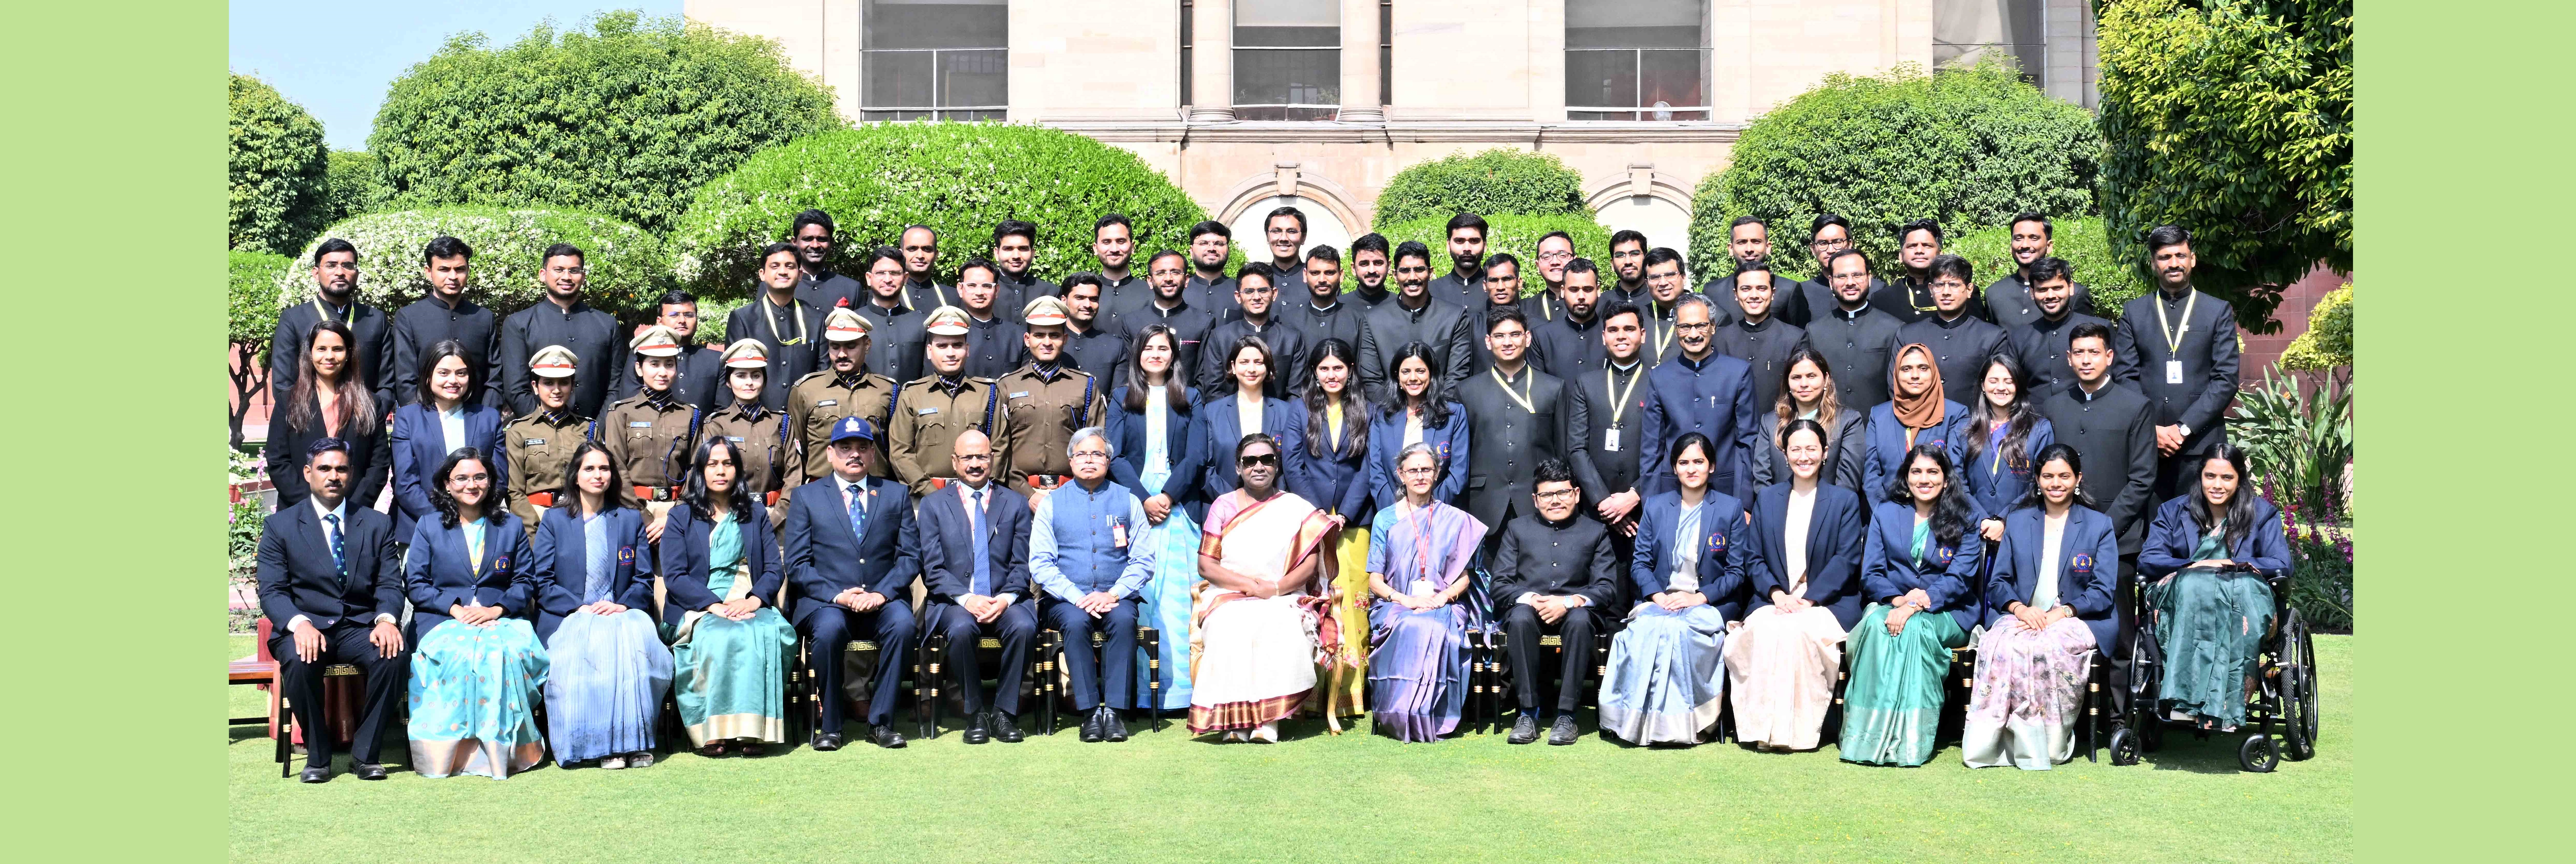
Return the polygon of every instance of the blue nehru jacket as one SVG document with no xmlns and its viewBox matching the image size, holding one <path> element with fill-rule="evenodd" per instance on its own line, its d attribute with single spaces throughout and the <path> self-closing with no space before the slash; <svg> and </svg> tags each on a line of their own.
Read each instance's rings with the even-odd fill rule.
<svg viewBox="0 0 2576 864">
<path fill-rule="evenodd" d="M 1086 490 L 1080 482 L 1069 484 L 1046 495 L 1033 512 L 1030 535 L 1030 568 L 1033 579 L 1049 595 L 1070 602 L 1092 593 L 1105 591 L 1122 600 L 1134 596 L 1146 582 L 1155 563 L 1151 545 L 1140 543 L 1139 533 L 1148 522 L 1140 500 L 1125 486 L 1102 479 L 1096 491 Z"/>
</svg>

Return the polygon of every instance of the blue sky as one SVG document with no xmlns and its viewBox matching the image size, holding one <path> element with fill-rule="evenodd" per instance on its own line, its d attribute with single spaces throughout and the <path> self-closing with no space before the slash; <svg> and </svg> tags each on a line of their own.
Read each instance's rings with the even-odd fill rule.
<svg viewBox="0 0 2576 864">
<path fill-rule="evenodd" d="M 259 76 L 321 120 L 333 149 L 363 149 L 375 114 L 391 81 L 412 65 L 426 59 L 454 32 L 481 31 L 495 43 L 508 44 L 548 17 L 560 28 L 573 28 L 600 10 L 626 8 L 657 16 L 680 14 L 682 0 L 436 0 L 429 2 L 278 0 L 237 0 L 230 5 L 229 64 L 232 71 Z"/>
</svg>

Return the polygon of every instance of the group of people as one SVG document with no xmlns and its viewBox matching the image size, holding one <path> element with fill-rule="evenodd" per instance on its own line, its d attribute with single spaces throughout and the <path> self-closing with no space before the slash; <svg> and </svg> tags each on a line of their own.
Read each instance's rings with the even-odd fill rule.
<svg viewBox="0 0 2576 864">
<path fill-rule="evenodd" d="M 1097 268 L 1052 283 L 1029 274 L 1038 226 L 1009 220 L 942 285 L 938 233 L 917 225 L 864 256 L 863 281 L 840 274 L 831 216 L 807 210 L 761 256 L 754 299 L 728 316 L 723 346 L 699 346 L 697 298 L 674 289 L 640 329 L 584 304 L 583 251 L 557 244 L 541 262 L 542 302 L 502 319 L 468 300 L 473 250 L 444 236 L 422 252 L 428 296 L 390 315 L 355 302 L 357 250 L 335 238 L 316 247 L 313 298 L 281 314 L 271 375 L 277 409 L 265 456 L 279 496 L 259 549 L 259 590 L 298 723 L 319 729 L 321 665 L 359 664 L 367 682 L 353 770 L 381 778 L 376 745 L 406 691 L 411 759 L 420 773 L 506 775 L 539 763 L 648 766 L 666 694 L 699 753 L 756 755 L 784 741 L 786 668 L 801 633 L 822 698 L 813 748 L 838 750 L 854 707 L 878 747 L 904 746 L 892 723 L 901 679 L 928 638 L 1000 645 L 996 669 L 968 650 L 948 653 L 971 744 L 1021 740 L 1022 680 L 1041 629 L 1063 633 L 1065 686 L 1087 741 L 1124 741 L 1130 712 L 1186 708 L 1192 734 L 1271 743 L 1287 718 L 1372 715 L 1374 729 L 1411 742 L 1454 734 L 1465 712 L 1471 648 L 1502 639 L 1519 712 L 1508 742 L 1533 743 L 1552 690 L 1551 745 L 1577 741 L 1576 707 L 1597 704 L 1601 732 L 1637 745 L 1699 743 L 1730 704 L 1739 740 L 1781 752 L 1816 748 L 1845 665 L 1839 753 L 1851 761 L 1915 766 L 1932 758 L 1952 649 L 1977 646 L 1962 752 L 1966 764 L 2044 769 L 2071 756 L 2080 693 L 2101 654 L 2122 698 L 2138 591 L 2170 656 L 2152 712 L 2225 728 L 2244 721 L 2247 676 L 2274 607 L 2262 577 L 2289 569 L 2283 526 L 2223 428 L 2239 370 L 2232 308 L 2194 287 L 2189 233 L 2168 225 L 2146 235 L 2158 290 L 2103 318 L 2051 245 L 2049 218 L 2024 213 L 2011 224 L 2015 268 L 1982 289 L 1930 220 L 1899 227 L 1900 259 L 1884 281 L 1838 215 L 1807 226 L 1817 280 L 1774 276 L 1769 225 L 1736 219 L 1723 275 L 1689 289 L 1680 254 L 1619 230 L 1600 264 L 1555 232 L 1527 252 L 1543 290 L 1525 298 L 1522 259 L 1486 248 L 1486 222 L 1467 213 L 1448 221 L 1443 273 L 1426 245 L 1365 234 L 1345 249 L 1304 245 L 1304 214 L 1282 207 L 1265 220 L 1267 257 L 1225 273 L 1231 232 L 1212 220 L 1134 269 L 1138 237 L 1116 213 L 1091 226 Z M 329 736 L 309 736 L 308 782 L 330 778 Z M 1592 690 L 1588 645 L 1613 632 L 1608 675 Z M 1159 664 L 1137 664 L 1139 625 L 1162 633 Z M 878 645 L 874 667 L 840 662 L 852 639 Z"/>
</svg>

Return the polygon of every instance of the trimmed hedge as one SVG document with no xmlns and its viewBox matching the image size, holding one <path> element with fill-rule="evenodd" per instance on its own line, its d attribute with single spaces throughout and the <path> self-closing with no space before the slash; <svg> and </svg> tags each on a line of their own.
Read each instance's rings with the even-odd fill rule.
<svg viewBox="0 0 2576 864">
<path fill-rule="evenodd" d="M 1616 281 L 1608 260 L 1610 229 L 1593 220 L 1588 213 L 1545 215 L 1488 215 L 1487 256 L 1503 251 L 1512 254 L 1520 263 L 1523 297 L 1538 294 L 1544 286 L 1534 261 L 1538 239 L 1552 231 L 1565 230 L 1573 239 L 1576 256 L 1591 259 L 1601 269 L 1604 286 Z M 1391 248 L 1409 240 L 1423 243 L 1430 249 L 1434 278 L 1449 272 L 1451 265 L 1446 246 L 1445 224 L 1448 214 L 1399 223 L 1378 225 L 1377 231 L 1389 239 Z M 1356 277 L 1345 277 L 1346 284 L 1356 288 Z"/>
<path fill-rule="evenodd" d="M 2312 310 L 2307 330 L 2285 349 L 2281 362 L 2284 368 L 2303 371 L 2321 371 L 2351 365 L 2354 357 L 2353 324 L 2353 284 L 2349 282 L 2320 300 Z"/>
<path fill-rule="evenodd" d="M 328 158 L 322 125 L 301 107 L 289 101 L 270 85 L 248 76 L 232 74 L 229 86 L 229 249 L 284 253 L 305 242 L 327 218 L 325 207 Z"/>
<path fill-rule="evenodd" d="M 1124 213 L 1134 224 L 1139 261 L 1156 249 L 1184 247 L 1187 227 L 1210 217 L 1189 196 L 1133 153 L 1079 135 L 1035 126 L 992 123 L 871 123 L 856 129 L 813 136 L 763 151 L 700 189 L 685 215 L 669 234 L 673 276 L 700 296 L 748 297 L 762 246 L 785 238 L 794 215 L 808 208 L 821 208 L 836 219 L 837 259 L 826 263 L 838 272 L 855 273 L 869 246 L 896 243 L 904 226 L 923 223 L 938 231 L 942 245 L 938 278 L 949 282 L 970 255 L 988 254 L 994 225 L 1014 217 L 1040 226 L 1032 272 L 1053 280 L 1092 267 L 1090 226 L 1105 212 Z"/>
<path fill-rule="evenodd" d="M 278 299 L 281 284 L 296 275 L 293 261 L 285 256 L 267 252 L 236 250 L 229 254 L 228 307 L 228 342 L 235 344 L 258 346 L 261 353 L 274 334 L 282 305 Z"/>
<path fill-rule="evenodd" d="M 1928 75 L 1910 63 L 1877 78 L 1830 74 L 1822 84 L 1757 118 L 1742 134 L 1724 171 L 1702 180 L 1694 195 L 1690 242 L 1698 257 L 1721 262 L 1731 219 L 1754 214 L 1773 226 L 1774 264 L 1802 278 L 1814 276 L 1814 263 L 1803 247 L 1807 226 L 1820 213 L 1838 213 L 1853 222 L 1853 240 L 1884 273 L 1895 271 L 1896 227 L 1915 218 L 1935 218 L 1953 235 L 1972 226 L 2001 224 L 2020 211 L 2038 211 L 2061 219 L 2097 213 L 2091 190 L 2102 143 L 2089 114 L 2079 106 L 2047 97 L 1999 59 Z"/>
<path fill-rule="evenodd" d="M 1581 175 L 1552 154 L 1497 148 L 1470 155 L 1463 152 L 1405 167 L 1392 177 L 1377 198 L 1374 226 L 1434 218 L 1443 222 L 1460 212 L 1472 212 L 1490 218 L 1497 214 L 1565 214 L 1585 212 Z"/>
<path fill-rule="evenodd" d="M 381 158 L 390 190 L 420 205 L 469 203 L 570 206 L 593 210 L 660 232 L 679 217 L 693 189 L 767 146 L 846 125 L 834 111 L 830 90 L 792 67 L 776 43 L 670 17 L 646 18 L 636 11 L 615 11 L 590 19 L 590 29 L 559 33 L 543 24 L 506 48 L 488 48 L 482 33 L 461 34 L 390 84 L 367 148 Z"/>
<path fill-rule="evenodd" d="M 2052 254 L 2069 262 L 2074 268 L 2074 280 L 2087 286 L 2102 317 L 2116 319 L 2127 300 L 2146 295 L 2153 287 L 2140 275 L 2139 268 L 2113 256 L 2101 217 L 2052 220 Z M 1975 283 L 1980 289 L 2018 268 L 2010 253 L 2010 233 L 2009 226 L 1978 228 L 1954 235 L 1944 245 L 1944 251 L 1966 257 L 1974 267 Z"/>
<path fill-rule="evenodd" d="M 421 272 L 421 254 L 429 241 L 442 234 L 458 237 L 474 249 L 473 276 L 466 297 L 504 316 L 542 300 L 543 290 L 535 280 L 544 248 L 561 241 L 583 249 L 589 278 L 584 301 L 637 323 L 655 313 L 653 302 L 667 286 L 667 265 L 662 243 L 642 229 L 603 215 L 578 211 L 461 206 L 365 214 L 330 226 L 321 236 L 345 238 L 359 249 L 361 274 L 358 293 L 363 302 L 392 311 L 425 295 L 429 287 Z M 313 295 L 310 277 L 290 267 L 278 280 L 279 305 L 303 302 Z M 318 240 L 301 251 L 298 261 L 309 261 Z"/>
</svg>

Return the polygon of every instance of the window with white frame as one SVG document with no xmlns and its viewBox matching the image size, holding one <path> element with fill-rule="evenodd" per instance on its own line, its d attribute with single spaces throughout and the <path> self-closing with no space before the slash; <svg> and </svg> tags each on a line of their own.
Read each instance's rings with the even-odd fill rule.
<svg viewBox="0 0 2576 864">
<path fill-rule="evenodd" d="M 1234 0 L 1233 50 L 1234 108 L 1238 120 L 1335 120 L 1340 102 L 1341 62 L 1340 0 Z"/>
<path fill-rule="evenodd" d="M 1711 52 L 1708 46 L 1708 0 L 1566 0 L 1565 102 L 1570 120 L 1670 121 L 1711 119 Z"/>
<path fill-rule="evenodd" d="M 1990 56 L 2002 56 L 2016 63 L 2024 79 L 2044 90 L 2046 61 L 2045 0 L 1938 0 L 1934 5 L 1934 67 L 1939 68 L 1970 64 Z"/>
<path fill-rule="evenodd" d="M 862 56 L 861 110 L 863 120 L 951 119 L 956 120 L 1006 119 L 1008 70 L 1007 0 L 866 0 L 862 15 Z"/>
</svg>

